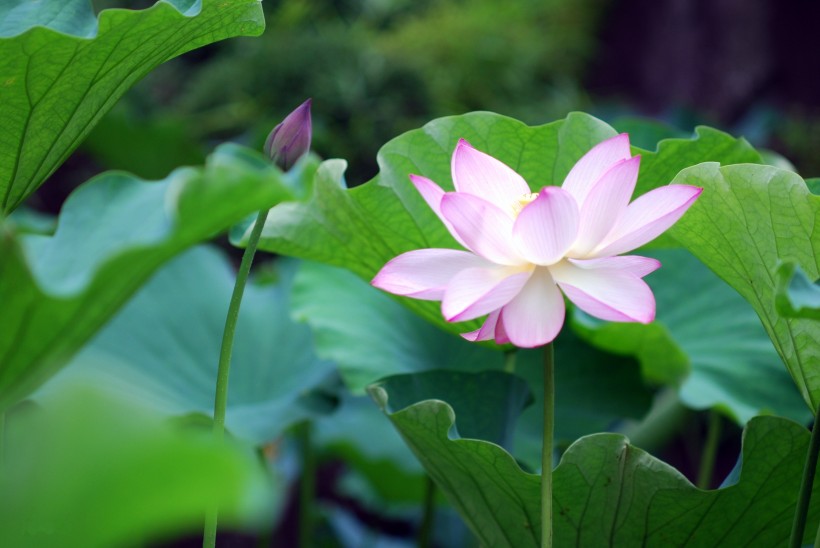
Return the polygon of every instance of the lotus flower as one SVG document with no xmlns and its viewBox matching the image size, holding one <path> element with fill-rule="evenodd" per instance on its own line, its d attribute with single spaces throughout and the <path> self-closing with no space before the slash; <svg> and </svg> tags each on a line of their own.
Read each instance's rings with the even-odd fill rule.
<svg viewBox="0 0 820 548">
<path fill-rule="evenodd" d="M 566 317 L 563 294 L 582 311 L 606 321 L 651 323 L 655 317 L 654 294 L 642 278 L 661 266 L 657 259 L 621 254 L 650 242 L 676 222 L 695 201 L 703 189 L 686 185 L 667 185 L 651 191 L 630 202 L 638 176 L 640 157 L 631 155 L 628 134 L 622 134 L 597 144 L 574 165 L 561 186 L 547 186 L 533 194 L 524 179 L 507 165 L 460 140 L 452 156 L 451 169 L 455 192 L 446 192 L 428 178 L 411 174 L 412 183 L 465 251 L 452 249 L 421 249 L 405 253 L 389 261 L 373 279 L 372 285 L 394 294 L 425 300 L 440 300 L 443 316 L 450 322 L 466 321 L 488 315 L 480 329 L 461 335 L 471 341 L 495 339 L 500 344 L 511 343 L 519 347 L 537 347 L 551 342 L 558 334 Z"/>
<path fill-rule="evenodd" d="M 266 153 L 277 166 L 284 171 L 288 171 L 302 155 L 306 154 L 310 149 L 312 133 L 311 112 L 310 113 L 311 99 L 308 99 L 293 111 L 271 131 L 265 142 L 264 149 Z"/>
</svg>

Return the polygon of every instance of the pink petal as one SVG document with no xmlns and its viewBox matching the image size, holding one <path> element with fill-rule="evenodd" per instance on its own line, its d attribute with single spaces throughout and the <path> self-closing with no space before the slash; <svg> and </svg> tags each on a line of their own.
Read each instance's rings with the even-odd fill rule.
<svg viewBox="0 0 820 548">
<path fill-rule="evenodd" d="M 517 295 L 532 273 L 511 268 L 497 267 L 495 268 L 469 268 L 462 271 L 452 278 L 445 291 L 442 303 L 442 313 L 447 321 L 464 321 L 476 318 L 501 308 Z"/>
<path fill-rule="evenodd" d="M 466 269 L 478 267 L 491 267 L 491 263 L 469 252 L 449 249 L 421 249 L 402 254 L 388 262 L 377 274 L 371 282 L 373 286 L 394 294 L 425 300 L 442 300 L 446 286 L 457 273 Z"/>
<path fill-rule="evenodd" d="M 640 256 L 627 255 L 625 256 L 617 256 L 594 259 L 568 259 L 572 264 L 584 269 L 599 269 L 606 268 L 625 272 L 641 278 L 657 270 L 661 265 L 660 261 L 653 258 L 649 258 Z"/>
<path fill-rule="evenodd" d="M 498 319 L 500 313 L 500 309 L 490 313 L 481 327 L 477 330 L 470 332 L 461 334 L 462 337 L 472 342 L 488 340 L 492 339 L 494 337 Z"/>
<path fill-rule="evenodd" d="M 411 174 L 409 178 L 428 205 L 442 221 L 447 229 L 462 246 L 467 247 L 457 234 L 452 225 L 442 214 L 440 206 L 441 200 L 445 193 L 435 182 L 425 177 Z"/>
<path fill-rule="evenodd" d="M 580 211 L 580 223 L 578 237 L 572 248 L 571 255 L 582 257 L 594 249 L 611 230 L 628 206 L 637 181 L 640 162 L 640 157 L 636 156 L 625 160 L 619 161 L 601 177 L 588 194 Z"/>
<path fill-rule="evenodd" d="M 655 319 L 655 301 L 651 289 L 642 279 L 629 272 L 612 268 L 581 268 L 569 262 L 562 262 L 550 267 L 550 271 L 561 289 L 574 304 L 587 313 L 598 318 L 609 321 L 649 323 Z"/>
<path fill-rule="evenodd" d="M 464 244 L 470 250 L 494 263 L 508 265 L 522 264 L 526 262 L 516 254 L 512 241 L 513 219 L 504 213 L 492 204 L 474 195 L 465 193 L 446 193 L 441 201 L 441 211 L 445 218 L 450 222 Z"/>
<path fill-rule="evenodd" d="M 465 192 L 482 198 L 495 205 L 506 213 L 513 214 L 512 206 L 522 196 L 531 192 L 525 180 L 511 168 L 493 157 L 474 148 L 466 140 L 460 139 L 451 159 L 451 169 L 454 185 L 457 192 Z"/>
<path fill-rule="evenodd" d="M 495 342 L 498 344 L 510 344 L 510 339 L 506 332 L 503 321 L 500 314 L 501 310 L 499 310 L 499 316 L 496 324 L 495 331 Z"/>
<path fill-rule="evenodd" d="M 587 195 L 603 174 L 607 172 L 615 163 L 631 157 L 628 134 L 620 134 L 596 145 L 581 158 L 573 167 L 563 182 L 562 187 L 573 195 L 578 203 L 579 207 L 582 207 Z"/>
<path fill-rule="evenodd" d="M 576 238 L 579 224 L 579 214 L 576 202 L 569 193 L 558 187 L 544 187 L 534 201 L 525 206 L 515 221 L 513 228 L 513 238 L 520 255 L 528 261 L 540 265 L 550 265 L 560 260 L 573 244 Z"/>
<path fill-rule="evenodd" d="M 611 232 L 606 237 L 599 247 L 589 256 L 596 257 L 616 255 L 632 250 L 651 241 L 674 224 L 694 202 L 704 189 L 687 185 L 668 185 L 648 192 L 630 204 Z"/>
<path fill-rule="evenodd" d="M 510 303 L 503 307 L 496 331 L 496 339 L 499 343 L 499 326 L 503 326 L 501 334 L 506 336 L 511 343 L 518 347 L 531 348 L 549 343 L 557 336 L 564 322 L 565 308 L 563 297 L 554 282 L 547 268 L 537 268 L 522 290 Z"/>
</svg>

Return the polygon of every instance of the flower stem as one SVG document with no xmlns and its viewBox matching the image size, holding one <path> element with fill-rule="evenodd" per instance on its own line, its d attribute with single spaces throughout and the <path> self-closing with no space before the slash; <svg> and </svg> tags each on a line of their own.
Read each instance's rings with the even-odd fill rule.
<svg viewBox="0 0 820 548">
<path fill-rule="evenodd" d="M 268 209 L 259 212 L 241 261 L 226 318 L 221 347 L 217 376 L 214 409 L 214 424 L 213 431 L 217 440 L 223 439 L 228 391 L 228 384 L 230 371 L 232 350 L 240 306 L 248 276 L 263 228 L 268 215 Z M 217 524 L 217 510 L 213 509 L 207 515 L 204 529 L 203 548 L 213 548 L 216 542 Z"/>
<path fill-rule="evenodd" d="M 297 435 L 302 461 L 302 471 L 299 492 L 299 519 L 298 523 L 300 548 L 309 548 L 313 546 L 314 508 L 316 481 L 316 462 L 312 439 L 312 421 L 306 420 L 297 426 Z"/>
<path fill-rule="evenodd" d="M 425 479 L 425 485 L 423 515 L 418 536 L 418 548 L 429 548 L 431 545 L 432 534 L 435 517 L 435 492 L 436 486 L 429 474 Z"/>
<path fill-rule="evenodd" d="M 504 361 L 503 368 L 504 372 L 512 374 L 515 373 L 516 365 L 517 354 L 517 350 L 509 350 L 504 353 Z"/>
<path fill-rule="evenodd" d="M 541 515 L 542 533 L 541 548 L 551 548 L 553 544 L 552 515 L 552 485 L 554 418 L 554 357 L 553 344 L 549 343 L 544 349 L 544 404 L 543 413 L 544 423 L 542 447 L 541 502 Z"/>
<path fill-rule="evenodd" d="M 815 417 L 803 472 L 802 484 L 800 490 L 795 513 L 791 535 L 790 544 L 790 548 L 797 548 L 801 547 L 806 525 L 807 515 L 817 466 L 818 456 L 820 453 L 820 406 L 818 406 L 817 413 Z"/>
<path fill-rule="evenodd" d="M 2 477 L 2 474 L 4 462 L 5 441 L 6 429 L 6 414 L 1 412 L 0 413 L 0 477 Z"/>
<path fill-rule="evenodd" d="M 704 489 L 709 489 L 713 478 L 713 473 L 722 424 L 720 414 L 714 410 L 709 411 L 709 420 L 707 430 L 707 438 L 702 453 L 697 481 L 697 487 Z"/>
</svg>

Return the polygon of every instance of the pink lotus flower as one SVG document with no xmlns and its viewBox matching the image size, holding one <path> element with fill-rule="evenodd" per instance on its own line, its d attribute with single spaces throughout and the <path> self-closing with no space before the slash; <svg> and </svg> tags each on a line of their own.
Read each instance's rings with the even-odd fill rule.
<svg viewBox="0 0 820 548">
<path fill-rule="evenodd" d="M 562 294 L 588 314 L 607 321 L 651 323 L 655 317 L 655 302 L 651 288 L 641 279 L 661 266 L 657 260 L 639 256 L 617 256 L 651 241 L 675 223 L 696 200 L 703 188 L 684 185 L 670 185 L 654 189 L 630 203 L 638 176 L 640 156 L 631 157 L 628 134 L 622 134 L 597 144 L 576 163 L 560 187 L 548 186 L 533 194 L 524 179 L 508 166 L 460 140 L 452 156 L 451 169 L 455 192 L 445 192 L 430 179 L 412 174 L 410 179 L 456 240 L 469 251 L 449 249 L 424 249 L 407 252 L 389 261 L 371 282 L 374 286 L 394 294 L 427 300 L 440 300 L 443 316 L 450 322 L 464 321 L 488 315 L 480 329 L 461 335 L 471 341 L 492 339 L 501 344 L 509 342 L 520 347 L 535 347 L 549 343 L 557 336 L 564 322 L 565 306 Z"/>
</svg>

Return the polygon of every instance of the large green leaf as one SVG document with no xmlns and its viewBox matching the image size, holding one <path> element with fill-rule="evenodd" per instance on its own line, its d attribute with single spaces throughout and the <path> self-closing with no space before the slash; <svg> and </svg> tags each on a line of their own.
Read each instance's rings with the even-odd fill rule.
<svg viewBox="0 0 820 548">
<path fill-rule="evenodd" d="M 179 256 L 162 268 L 46 388 L 65 379 L 75 381 L 79 377 L 120 392 L 135 394 L 170 414 L 202 413 L 212 415 L 217 364 L 226 314 L 235 279 L 234 269 L 219 251 L 206 247 L 197 247 Z M 231 367 L 226 425 L 233 434 L 261 445 L 272 440 L 292 424 L 333 408 L 321 394 L 311 392 L 335 370 L 333 364 L 316 357 L 309 327 L 291 321 L 288 295 L 296 263 L 287 261 L 276 266 L 276 281 L 250 282 L 246 288 L 239 317 Z"/>
<path fill-rule="evenodd" d="M 409 249 L 458 246 L 409 181 L 408 174 L 415 173 L 430 177 L 447 189 L 451 189 L 450 158 L 458 139 L 463 137 L 482 150 L 505 162 L 521 174 L 535 191 L 545 185 L 560 184 L 575 162 L 596 143 L 616 133 L 610 126 L 586 114 L 572 113 L 566 119 L 533 128 L 515 120 L 491 113 L 472 113 L 466 115 L 438 119 L 417 130 L 409 132 L 387 143 L 378 154 L 380 173 L 374 180 L 350 190 L 345 190 L 342 178 L 344 166 L 336 163 L 316 179 L 312 198 L 306 203 L 286 204 L 274 209 L 266 224 L 261 243 L 262 248 L 344 267 L 369 280 L 389 260 Z M 700 128 L 695 138 L 662 140 L 657 152 L 634 151 L 643 155 L 643 165 L 638 185 L 639 193 L 670 182 L 680 169 L 709 159 L 729 163 L 760 161 L 759 155 L 745 142 L 708 128 Z M 475 328 L 477 321 L 452 325 L 444 321 L 436 303 L 402 298 L 403 303 L 430 321 L 452 332 L 464 332 Z"/>
<path fill-rule="evenodd" d="M 171 427 L 162 417 L 124 397 L 73 387 L 60 393 L 43 408 L 34 406 L 8 414 L 2 473 L 0 477 L 0 528 L 4 547 L 21 548 L 33 546 L 88 547 L 138 545 L 168 536 L 201 532 L 203 516 L 212 506 L 220 507 L 220 524 L 230 526 L 265 517 L 273 488 L 251 450 L 232 443 L 217 443 L 209 432 L 186 432 Z"/>
<path fill-rule="evenodd" d="M 259 35 L 265 27 L 259 0 L 164 0 L 145 10 L 104 9 L 95 20 L 89 0 L 13 0 L 0 5 L 0 100 L 3 106 L 4 130 L 0 136 L 0 213 L 8 213 L 39 187 L 80 143 L 94 125 L 132 85 L 161 63 L 185 52 L 212 42 L 238 35 Z"/>
<path fill-rule="evenodd" d="M 696 203 L 673 229 L 673 236 L 748 301 L 757 313 L 782 359 L 808 405 L 814 411 L 820 402 L 820 322 L 805 318 L 784 318 L 777 313 L 775 302 L 777 284 L 775 270 L 780 262 L 791 261 L 800 266 L 811 280 L 820 277 L 820 196 L 813 195 L 799 176 L 789 171 L 767 166 L 742 165 L 721 167 L 709 162 L 686 170 L 676 176 L 676 182 L 703 186 L 705 190 Z"/>
<path fill-rule="evenodd" d="M 161 182 L 145 182 L 123 173 L 106 173 L 88 182 L 75 191 L 65 203 L 54 237 L 27 234 L 17 237 L 0 226 L 0 300 L 3 304 L 3 328 L 0 332 L 0 409 L 31 392 L 70 358 L 150 276 L 160 265 L 194 243 L 208 239 L 251 213 L 291 197 L 290 184 L 262 155 L 227 145 L 217 150 L 204 168 L 181 168 Z"/>
<path fill-rule="evenodd" d="M 629 443 L 625 437 L 614 434 L 596 434 L 580 439 L 567 450 L 554 472 L 554 533 L 556 546 L 774 546 L 784 544 L 789 536 L 809 433 L 797 423 L 774 417 L 761 417 L 751 420 L 744 434 L 741 476 L 736 483 L 715 491 L 698 490 L 674 469 Z M 524 473 L 509 453 L 495 444 L 484 440 L 459 438 L 453 435 L 457 414 L 444 400 L 424 400 L 402 408 L 392 405 L 394 393 L 390 378 L 369 389 L 434 480 L 485 546 L 540 547 L 540 476 Z M 815 484 L 806 537 L 812 539 L 820 518 L 820 482 Z M 450 384 L 452 395 L 458 394 L 460 383 Z"/>
<path fill-rule="evenodd" d="M 679 387 L 680 397 L 684 404 L 695 409 L 703 409 L 718 406 L 742 424 L 761 412 L 770 412 L 803 421 L 807 416 L 806 410 L 766 333 L 753 309 L 731 288 L 684 249 L 650 250 L 644 253 L 661 261 L 663 267 L 646 279 L 655 294 L 657 309 L 656 321 L 649 325 L 602 322 L 576 311 L 573 327 L 593 344 L 616 353 L 634 354 L 639 358 L 647 378 L 671 382 Z M 665 378 L 669 369 L 675 369 L 680 360 L 685 367 L 680 378 Z"/>
<path fill-rule="evenodd" d="M 502 353 L 444 332 L 415 315 L 383 292 L 377 290 L 350 272 L 323 264 L 306 262 L 301 265 L 294 284 L 293 307 L 295 318 L 309 323 L 315 335 L 317 353 L 337 363 L 341 374 L 350 389 L 359 394 L 369 384 L 385 376 L 442 369 L 477 372 L 500 369 L 505 358 Z M 568 443 L 583 435 L 609 428 L 623 418 L 640 418 L 648 410 L 650 395 L 641 378 L 638 364 L 632 359 L 613 355 L 591 347 L 567 330 L 556 341 L 557 422 L 556 438 Z M 531 465 L 538 460 L 541 427 L 539 412 L 528 409 L 516 432 L 516 457 Z M 515 361 L 515 371 L 527 381 L 539 400 L 543 382 L 540 351 L 518 351 L 517 357 L 508 353 L 506 359 Z"/>
</svg>

